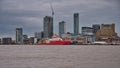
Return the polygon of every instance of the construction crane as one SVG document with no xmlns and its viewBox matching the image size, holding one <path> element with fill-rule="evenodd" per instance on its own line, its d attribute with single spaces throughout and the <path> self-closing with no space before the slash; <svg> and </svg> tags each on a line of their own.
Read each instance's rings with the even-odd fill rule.
<svg viewBox="0 0 120 68">
<path fill-rule="evenodd" d="M 52 4 L 50 2 L 50 5 L 52 13 L 52 18 L 54 15 L 54 10 Z"/>
</svg>

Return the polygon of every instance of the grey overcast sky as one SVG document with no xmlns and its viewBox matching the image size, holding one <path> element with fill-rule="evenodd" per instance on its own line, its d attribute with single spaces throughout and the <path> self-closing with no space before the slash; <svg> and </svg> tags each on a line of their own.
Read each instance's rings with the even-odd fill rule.
<svg viewBox="0 0 120 68">
<path fill-rule="evenodd" d="M 55 13 L 54 18 L 54 32 L 57 33 L 58 33 L 58 22 L 63 21 L 63 19 L 66 23 L 66 31 L 68 32 L 72 32 L 73 34 L 73 13 L 79 13 L 79 18 L 80 34 L 81 32 L 81 27 L 84 26 L 92 26 L 92 24 L 103 24 L 101 23 L 110 24 L 115 23 L 116 29 L 116 31 L 120 37 L 120 34 L 120 0 L 0 0 L 0 38 L 3 37 L 14 37 L 15 35 L 15 28 L 19 27 L 23 28 L 24 35 L 25 34 L 32 36 L 34 35 L 34 32 L 39 32 L 43 30 L 43 17 L 52 15 L 51 14 L 50 2 L 51 3 L 52 3 L 54 10 Z"/>
</svg>

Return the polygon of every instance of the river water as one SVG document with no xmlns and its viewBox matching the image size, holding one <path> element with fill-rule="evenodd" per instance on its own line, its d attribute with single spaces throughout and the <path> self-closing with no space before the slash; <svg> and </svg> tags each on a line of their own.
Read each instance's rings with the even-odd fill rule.
<svg viewBox="0 0 120 68">
<path fill-rule="evenodd" d="M 92 46 L 86 45 L 88 46 L 84 45 L 83 46 L 75 45 L 77 46 L 73 45 L 58 46 L 52 45 L 45 46 L 29 45 L 0 45 L 0 68 L 120 68 L 120 46 L 116 46 L 106 45 L 108 46 L 100 45 L 90 45 Z"/>
</svg>

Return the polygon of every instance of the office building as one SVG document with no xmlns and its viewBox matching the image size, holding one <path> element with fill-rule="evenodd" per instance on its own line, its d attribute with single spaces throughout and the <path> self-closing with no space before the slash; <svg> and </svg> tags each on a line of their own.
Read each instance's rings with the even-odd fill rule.
<svg viewBox="0 0 120 68">
<path fill-rule="evenodd" d="M 82 27 L 82 31 L 81 29 L 82 33 L 82 35 L 93 35 L 93 28 L 91 27 Z"/>
<path fill-rule="evenodd" d="M 74 34 L 77 35 L 79 34 L 79 14 L 78 13 L 74 13 Z"/>
<path fill-rule="evenodd" d="M 86 38 L 87 38 L 88 43 L 90 43 L 94 42 L 95 38 L 94 37 L 93 28 L 91 27 L 82 27 L 82 31 L 81 29 L 82 33 L 82 36 Z"/>
<path fill-rule="evenodd" d="M 16 44 L 22 44 L 23 42 L 23 32 L 22 28 L 16 28 Z"/>
<path fill-rule="evenodd" d="M 92 25 L 94 36 L 99 29 L 100 31 L 100 25 L 99 24 L 96 24 Z"/>
<path fill-rule="evenodd" d="M 4 45 L 8 45 L 12 44 L 12 38 L 8 37 L 6 38 L 2 38 L 2 44 Z"/>
<path fill-rule="evenodd" d="M 63 20 L 62 22 L 59 22 L 59 34 L 60 36 L 66 32 L 66 24 Z"/>
<path fill-rule="evenodd" d="M 34 37 L 35 35 L 35 38 L 39 39 L 43 38 L 40 36 L 42 36 L 41 32 L 35 32 Z"/>
<path fill-rule="evenodd" d="M 28 35 L 23 35 L 23 44 L 29 44 L 29 40 Z"/>
<path fill-rule="evenodd" d="M 49 16 L 45 16 L 44 19 L 44 28 L 43 26 L 44 32 L 44 38 L 51 38 L 53 35 L 53 17 Z"/>
</svg>

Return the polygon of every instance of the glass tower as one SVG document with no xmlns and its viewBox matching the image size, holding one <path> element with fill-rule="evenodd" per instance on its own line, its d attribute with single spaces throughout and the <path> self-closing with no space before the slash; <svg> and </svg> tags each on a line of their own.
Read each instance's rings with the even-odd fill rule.
<svg viewBox="0 0 120 68">
<path fill-rule="evenodd" d="M 60 36 L 65 33 L 66 28 L 66 24 L 63 20 L 62 22 L 59 22 L 59 34 Z"/>
<path fill-rule="evenodd" d="M 44 38 L 51 38 L 53 35 L 53 17 L 49 16 L 45 16 L 44 19 L 44 28 L 43 26 L 44 32 Z"/>
<path fill-rule="evenodd" d="M 23 33 L 22 28 L 16 28 L 16 44 L 22 44 L 23 42 Z"/>
<path fill-rule="evenodd" d="M 79 13 L 74 13 L 74 34 L 77 35 L 79 34 Z"/>
</svg>

